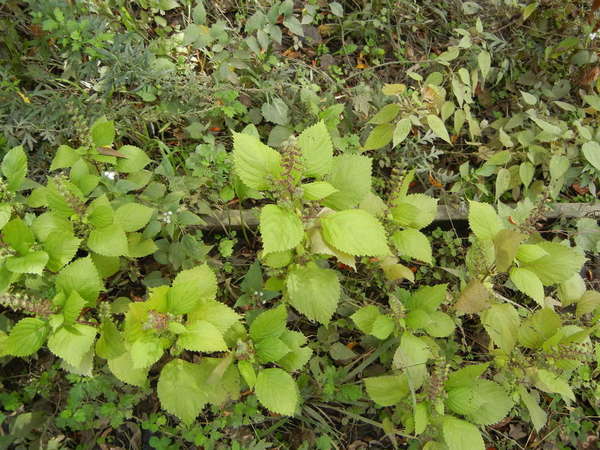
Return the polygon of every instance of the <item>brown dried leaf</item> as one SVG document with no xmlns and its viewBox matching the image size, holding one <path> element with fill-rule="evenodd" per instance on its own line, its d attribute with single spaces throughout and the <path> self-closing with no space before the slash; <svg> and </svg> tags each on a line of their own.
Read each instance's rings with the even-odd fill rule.
<svg viewBox="0 0 600 450">
<path fill-rule="evenodd" d="M 478 280 L 471 280 L 467 286 L 462 292 L 455 305 L 458 315 L 471 314 L 479 313 L 491 305 L 489 305 L 490 294 L 486 287 Z"/>
</svg>

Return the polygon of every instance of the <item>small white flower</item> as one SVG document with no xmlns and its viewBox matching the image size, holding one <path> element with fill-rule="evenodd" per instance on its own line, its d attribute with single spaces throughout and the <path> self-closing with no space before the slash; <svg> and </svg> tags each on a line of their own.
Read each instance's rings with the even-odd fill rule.
<svg viewBox="0 0 600 450">
<path fill-rule="evenodd" d="M 596 39 L 596 38 L 598 35 L 597 31 L 589 34 L 589 38 L 592 40 Z"/>
<path fill-rule="evenodd" d="M 113 171 L 104 171 L 102 174 L 102 176 L 111 180 L 114 180 L 116 177 L 117 173 Z"/>
</svg>

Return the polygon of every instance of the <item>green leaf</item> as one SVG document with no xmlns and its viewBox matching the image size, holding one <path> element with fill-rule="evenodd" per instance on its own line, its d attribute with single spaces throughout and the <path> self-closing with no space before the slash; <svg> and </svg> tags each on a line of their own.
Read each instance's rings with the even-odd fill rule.
<svg viewBox="0 0 600 450">
<path fill-rule="evenodd" d="M 484 374 L 490 364 L 488 363 L 481 364 L 477 364 L 467 365 L 449 375 L 445 385 L 447 390 L 449 390 L 461 387 L 467 387 L 473 384 L 477 378 Z"/>
<path fill-rule="evenodd" d="M 374 402 L 383 407 L 388 406 L 392 406 L 398 403 L 408 396 L 410 390 L 407 376 L 404 373 L 399 375 L 388 375 L 365 378 L 363 379 L 366 389 L 368 395 Z"/>
<path fill-rule="evenodd" d="M 576 310 L 576 317 L 579 318 L 585 314 L 593 313 L 597 309 L 600 307 L 600 292 L 596 291 L 586 291 L 582 296 L 577 303 Z"/>
<path fill-rule="evenodd" d="M 396 125 L 393 132 L 393 148 L 400 144 L 406 139 L 410 132 L 412 128 L 412 123 L 410 119 L 406 118 L 400 120 Z"/>
<path fill-rule="evenodd" d="M 8 183 L 6 188 L 10 191 L 17 191 L 23 183 L 27 174 L 27 157 L 21 145 L 13 148 L 6 153 L 1 164 L 0 168 Z"/>
<path fill-rule="evenodd" d="M 421 339 L 406 331 L 402 336 L 399 346 L 394 354 L 393 363 L 393 368 L 401 370 L 406 373 L 410 388 L 414 391 L 418 390 L 422 385 L 427 376 L 427 370 L 426 363 L 432 356 L 429 346 Z"/>
<path fill-rule="evenodd" d="M 505 272 L 511 267 L 518 251 L 519 246 L 526 236 L 513 230 L 500 230 L 493 239 L 494 244 L 496 263 L 496 270 L 499 272 Z"/>
<path fill-rule="evenodd" d="M 233 133 L 234 146 L 233 155 L 235 171 L 244 184 L 250 188 L 258 190 L 269 190 L 273 185 L 272 180 L 280 174 L 281 170 L 281 156 L 278 152 L 262 143 L 258 138 L 244 133 Z"/>
<path fill-rule="evenodd" d="M 114 218 L 115 222 L 121 225 L 121 226 L 125 232 L 134 232 L 146 226 L 155 210 L 154 209 L 141 204 L 131 202 L 133 203 L 127 203 L 121 206 L 115 211 Z"/>
<path fill-rule="evenodd" d="M 92 253 L 91 256 L 93 263 L 102 279 L 105 279 L 113 275 L 119 271 L 121 266 L 121 261 L 119 257 L 108 257 Z"/>
<path fill-rule="evenodd" d="M 255 343 L 267 338 L 281 336 L 285 330 L 285 327 L 287 319 L 287 311 L 285 305 L 281 304 L 275 308 L 267 310 L 256 317 L 250 325 L 249 333 L 251 338 Z"/>
<path fill-rule="evenodd" d="M 206 301 L 212 300 L 216 297 L 217 289 L 217 281 L 214 272 L 205 264 L 191 269 L 180 272 L 175 279 L 171 288 L 168 293 L 168 311 L 173 314 L 184 314 L 189 313 Z"/>
<path fill-rule="evenodd" d="M 257 398 L 262 405 L 272 412 L 283 415 L 293 416 L 299 400 L 299 394 L 297 385 L 293 378 L 283 370 L 278 368 L 261 369 L 256 379 L 255 391 Z"/>
<path fill-rule="evenodd" d="M 495 199 L 498 200 L 504 192 L 508 190 L 510 186 L 512 176 L 510 171 L 505 168 L 500 168 L 497 174 L 495 186 Z"/>
<path fill-rule="evenodd" d="M 328 182 L 313 182 L 302 185 L 303 195 L 304 199 L 311 201 L 316 201 L 321 200 L 330 195 L 339 191 Z"/>
<path fill-rule="evenodd" d="M 489 52 L 483 50 L 478 53 L 478 66 L 481 72 L 483 81 L 485 81 L 489 73 L 491 66 L 491 57 Z"/>
<path fill-rule="evenodd" d="M 447 402 L 449 409 L 458 414 L 464 415 L 470 421 L 477 424 L 486 425 L 491 425 L 497 423 L 507 416 L 513 406 L 513 402 L 504 389 L 498 384 L 488 380 L 479 379 L 473 381 L 470 385 L 449 390 Z"/>
<path fill-rule="evenodd" d="M 544 427 L 547 421 L 547 413 L 542 409 L 540 407 L 538 402 L 532 394 L 527 391 L 523 385 L 518 385 L 517 387 L 519 394 L 521 400 L 526 407 L 528 411 L 530 417 L 535 429 L 538 432 Z"/>
<path fill-rule="evenodd" d="M 31 224 L 31 228 L 36 238 L 43 243 L 54 231 L 69 232 L 71 235 L 73 231 L 71 222 L 51 212 L 46 212 L 36 217 Z"/>
<path fill-rule="evenodd" d="M 516 343 L 518 333 L 520 324 L 518 313 L 512 305 L 508 304 L 496 304 L 481 313 L 481 320 L 484 327 L 495 344 L 507 354 L 510 354 Z"/>
<path fill-rule="evenodd" d="M 73 259 L 77 252 L 81 243 L 81 239 L 76 238 L 70 230 L 58 230 L 50 233 L 47 237 L 43 244 L 43 248 L 49 254 L 48 269 L 55 272 L 59 270 Z"/>
<path fill-rule="evenodd" d="M 544 306 L 544 288 L 540 280 L 537 275 L 529 270 L 521 268 L 513 268 L 510 272 L 510 279 L 517 289 L 535 300 L 540 306 Z"/>
<path fill-rule="evenodd" d="M 241 316 L 236 313 L 233 309 L 222 303 L 212 300 L 208 300 L 201 303 L 195 310 L 188 314 L 188 321 L 191 322 L 198 320 L 203 320 L 208 322 L 215 326 L 224 335 L 234 324 L 240 320 Z"/>
<path fill-rule="evenodd" d="M 520 266 L 535 273 L 539 278 L 544 286 L 550 285 L 563 282 L 571 278 L 574 274 L 579 272 L 585 261 L 584 255 L 572 248 L 553 242 L 542 242 L 535 244 L 548 254 L 547 255 Z"/>
<path fill-rule="evenodd" d="M 152 161 L 143 150 L 137 147 L 129 145 L 126 145 L 119 148 L 119 152 L 126 156 L 123 158 L 119 158 L 117 162 L 117 169 L 119 172 L 132 173 L 140 171 Z"/>
<path fill-rule="evenodd" d="M 28 253 L 35 240 L 31 230 L 22 219 L 17 217 L 6 224 L 2 231 L 2 237 L 3 241 L 14 249 L 20 254 L 23 255 Z"/>
<path fill-rule="evenodd" d="M 186 350 L 202 352 L 209 352 L 226 351 L 228 348 L 219 329 L 209 322 L 202 320 L 198 320 L 191 323 L 186 326 L 186 332 L 180 335 L 177 344 Z"/>
<path fill-rule="evenodd" d="M 44 343 L 48 334 L 48 327 L 45 321 L 35 318 L 24 318 L 14 325 L 10 333 L 3 346 L 6 353 L 10 355 L 21 357 L 28 356 L 38 351 Z"/>
<path fill-rule="evenodd" d="M 74 163 L 78 161 L 81 157 L 74 149 L 67 145 L 60 145 L 53 159 L 49 170 L 52 171 L 57 170 L 63 168 L 70 168 Z"/>
<path fill-rule="evenodd" d="M 557 329 L 561 326 L 561 322 L 560 318 L 556 312 L 549 308 L 544 308 L 536 312 L 525 320 L 518 330 L 518 342 L 525 347 L 532 349 L 540 348 L 545 341 L 555 334 Z"/>
<path fill-rule="evenodd" d="M 584 95 L 583 98 L 586 102 L 587 103 L 593 108 L 598 111 L 600 111 L 600 96 L 596 95 Z"/>
<path fill-rule="evenodd" d="M 134 341 L 130 349 L 131 358 L 133 365 L 133 369 L 145 369 L 150 367 L 160 359 L 164 352 L 160 339 L 156 336 L 146 335 Z"/>
<path fill-rule="evenodd" d="M 268 121 L 280 125 L 287 125 L 289 122 L 289 108 L 283 100 L 279 98 L 275 98 L 271 103 L 264 103 L 261 108 L 262 116 Z"/>
<path fill-rule="evenodd" d="M 114 140 L 115 134 L 115 130 L 114 121 L 108 121 L 104 116 L 94 122 L 90 129 L 90 133 L 94 144 L 97 147 L 108 147 L 112 146 Z"/>
<path fill-rule="evenodd" d="M 66 299 L 63 306 L 62 306 L 63 324 L 68 325 L 72 325 L 79 318 L 80 314 L 86 303 L 86 302 L 76 291 L 72 291 L 70 295 Z"/>
<path fill-rule="evenodd" d="M 121 225 L 115 223 L 106 227 L 93 229 L 88 236 L 87 244 L 90 250 L 98 254 L 111 257 L 126 256 L 128 253 L 128 243 L 126 234 Z"/>
<path fill-rule="evenodd" d="M 123 382 L 134 386 L 143 387 L 147 384 L 148 369 L 134 369 L 130 352 L 124 352 L 120 356 L 108 360 L 108 367 L 116 378 Z"/>
<path fill-rule="evenodd" d="M 346 210 L 331 214 L 321 218 L 322 233 L 323 237 L 327 244 L 342 252 L 355 256 L 377 256 L 388 255 L 390 252 L 388 247 L 384 228 L 378 220 L 367 212 L 363 210 Z"/>
<path fill-rule="evenodd" d="M 399 256 L 414 258 L 432 265 L 432 251 L 430 242 L 424 234 L 414 229 L 406 229 L 404 230 L 398 231 L 390 238 L 399 252 Z"/>
<path fill-rule="evenodd" d="M 331 169 L 333 160 L 333 148 L 330 136 L 324 122 L 321 121 L 316 124 L 303 130 L 303 132 L 298 136 L 297 144 L 300 149 L 302 154 L 303 170 L 304 177 L 321 177 L 329 173 Z"/>
<path fill-rule="evenodd" d="M 544 392 L 551 393 L 559 393 L 565 402 L 576 401 L 575 396 L 567 381 L 554 373 L 544 369 L 536 369 L 534 376 L 534 385 L 536 387 Z"/>
<path fill-rule="evenodd" d="M 66 327 L 61 327 L 48 337 L 48 349 L 57 356 L 63 359 L 68 363 L 76 367 L 80 366 L 84 358 L 91 348 L 94 343 L 96 332 L 96 328 L 88 325 L 76 324 Z"/>
<path fill-rule="evenodd" d="M 436 285 L 420 287 L 411 297 L 406 303 L 408 309 L 412 310 L 415 309 L 421 309 L 426 311 L 432 313 L 441 305 L 446 298 L 447 290 L 447 284 L 438 284 Z"/>
<path fill-rule="evenodd" d="M 429 320 L 428 324 L 424 327 L 425 331 L 431 336 L 440 338 L 447 337 L 453 333 L 455 326 L 453 319 L 447 314 L 443 312 L 439 311 L 434 311 L 429 314 Z"/>
<path fill-rule="evenodd" d="M 551 174 L 551 179 L 556 180 L 562 177 L 568 170 L 570 166 L 570 161 L 566 156 L 560 155 L 553 155 L 550 159 L 549 166 L 550 176 Z"/>
<path fill-rule="evenodd" d="M 264 364 L 277 361 L 287 355 L 291 350 L 289 346 L 285 344 L 282 340 L 276 337 L 269 337 L 256 343 L 255 347 L 256 355 L 258 358 L 260 363 Z"/>
<path fill-rule="evenodd" d="M 391 211 L 393 220 L 402 226 L 408 228 L 421 229 L 431 224 L 437 215 L 437 204 L 438 200 L 423 194 L 410 194 L 402 197 L 394 203 L 394 207 Z"/>
<path fill-rule="evenodd" d="M 538 100 L 536 96 L 527 92 L 521 91 L 521 95 L 524 101 L 527 105 L 534 105 L 536 104 Z"/>
<path fill-rule="evenodd" d="M 443 423 L 442 427 L 444 440 L 449 450 L 485 450 L 484 442 L 480 432 L 476 426 L 470 423 L 445 414 L 443 417 Z"/>
<path fill-rule="evenodd" d="M 256 381 L 256 373 L 253 366 L 249 361 L 245 360 L 239 360 L 237 363 L 237 367 L 244 380 L 250 389 L 254 388 Z"/>
<path fill-rule="evenodd" d="M 594 141 L 590 141 L 585 143 L 582 147 L 582 152 L 587 161 L 597 170 L 600 171 L 600 144 Z"/>
<path fill-rule="evenodd" d="M 449 135 L 444 123 L 438 116 L 430 114 L 431 115 L 427 115 L 427 121 L 428 125 L 435 135 L 450 144 L 452 143 Z"/>
<path fill-rule="evenodd" d="M 165 365 L 162 370 L 157 385 L 157 392 L 162 408 L 168 412 L 174 415 L 187 424 L 191 424 L 201 411 L 208 400 L 205 393 L 205 389 L 201 384 L 202 379 L 205 378 L 201 366 L 179 359 L 174 359 Z"/>
<path fill-rule="evenodd" d="M 372 159 L 366 156 L 354 154 L 344 154 L 333 158 L 331 173 L 327 181 L 335 188 L 339 191 L 330 195 L 321 202 L 324 206 L 338 210 L 351 208 L 359 204 L 367 195 L 371 190 Z"/>
<path fill-rule="evenodd" d="M 375 126 L 368 136 L 363 146 L 364 151 L 372 150 L 381 148 L 387 145 L 392 141 L 394 133 L 395 128 L 393 124 L 387 123 L 382 123 L 382 124 Z"/>
<path fill-rule="evenodd" d="M 8 203 L 0 203 L 0 230 L 8 223 L 12 214 L 12 206 Z"/>
<path fill-rule="evenodd" d="M 96 343 L 95 350 L 96 350 L 96 354 L 102 358 L 109 360 L 117 358 L 124 354 L 126 351 L 122 335 L 112 320 L 104 320 L 100 327 L 100 336 Z"/>
<path fill-rule="evenodd" d="M 153 254 L 159 249 L 152 239 L 143 239 L 143 235 L 140 233 L 131 233 L 127 235 L 128 239 L 128 256 L 134 258 L 141 258 Z"/>
<path fill-rule="evenodd" d="M 468 216 L 469 226 L 477 238 L 484 240 L 488 239 L 491 240 L 503 229 L 503 226 L 500 218 L 492 206 L 488 204 L 474 201 L 469 201 L 469 212 Z"/>
<path fill-rule="evenodd" d="M 286 281 L 287 295 L 289 303 L 297 310 L 303 314 L 311 320 L 315 320 L 325 325 L 328 324 L 336 309 L 340 295 L 340 285 L 336 272 L 330 269 L 325 269 L 319 268 L 315 263 L 311 263 L 303 267 L 301 266 L 295 268 L 289 272 Z"/>
<path fill-rule="evenodd" d="M 304 236 L 304 228 L 300 219 L 294 212 L 275 205 L 272 204 L 263 206 L 260 216 L 260 230 L 263 243 L 263 250 L 264 254 L 279 252 L 295 248 L 302 240 Z"/>
<path fill-rule="evenodd" d="M 373 305 L 369 305 L 359 309 L 351 317 L 359 330 L 366 334 L 370 334 L 382 340 L 386 340 L 393 331 L 395 327 L 395 321 L 390 317 L 380 313 L 379 309 Z"/>
<path fill-rule="evenodd" d="M 49 258 L 47 253 L 43 251 L 34 251 L 20 257 L 14 256 L 6 258 L 5 265 L 6 269 L 14 273 L 20 273 L 41 274 L 48 261 Z"/>
<path fill-rule="evenodd" d="M 85 299 L 88 305 L 94 305 L 98 296 L 100 291 L 104 288 L 97 270 L 90 257 L 78 259 L 71 263 L 60 271 L 56 278 L 55 286 L 58 291 L 63 291 L 67 297 L 75 290 L 81 297 Z"/>
<path fill-rule="evenodd" d="M 388 104 L 383 107 L 377 114 L 370 119 L 368 123 L 377 125 L 389 123 L 395 119 L 401 110 L 401 106 L 398 104 Z"/>
</svg>

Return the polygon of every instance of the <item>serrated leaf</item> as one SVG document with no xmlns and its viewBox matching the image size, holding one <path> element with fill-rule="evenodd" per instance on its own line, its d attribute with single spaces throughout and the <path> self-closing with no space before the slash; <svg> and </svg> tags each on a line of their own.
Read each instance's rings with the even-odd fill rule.
<svg viewBox="0 0 600 450">
<path fill-rule="evenodd" d="M 14 273 L 20 273 L 41 274 L 47 263 L 49 258 L 47 253 L 43 251 L 35 251 L 26 254 L 23 256 L 13 256 L 6 258 L 5 265 L 6 269 Z"/>
<path fill-rule="evenodd" d="M 100 336 L 96 343 L 95 350 L 96 350 L 96 354 L 102 358 L 109 360 L 120 357 L 126 350 L 121 332 L 117 328 L 115 324 L 110 320 L 104 320 L 100 327 Z"/>
<path fill-rule="evenodd" d="M 340 192 L 329 183 L 325 182 L 314 182 L 301 185 L 303 192 L 303 197 L 307 200 L 312 201 L 316 201 L 321 200 L 336 192 Z"/>
<path fill-rule="evenodd" d="M 48 349 L 57 356 L 63 359 L 73 366 L 80 366 L 84 358 L 91 348 L 94 343 L 97 330 L 92 326 L 81 324 L 73 324 L 75 325 L 62 327 L 49 336 L 48 341 Z"/>
<path fill-rule="evenodd" d="M 156 336 L 146 335 L 134 341 L 131 346 L 130 350 L 130 354 L 133 365 L 133 369 L 145 369 L 150 367 L 160 359 L 164 352 L 160 339 Z"/>
<path fill-rule="evenodd" d="M 90 257 L 78 259 L 63 268 L 57 276 L 55 284 L 58 291 L 63 291 L 66 296 L 70 295 L 72 291 L 76 291 L 90 305 L 96 304 L 95 303 L 100 291 L 104 288 L 97 270 Z"/>
<path fill-rule="evenodd" d="M 497 213 L 491 205 L 474 201 L 470 201 L 469 206 L 469 212 L 468 217 L 469 225 L 473 233 L 480 239 L 485 240 L 487 239 L 492 240 L 503 227 L 501 220 Z"/>
<path fill-rule="evenodd" d="M 519 290 L 535 300 L 540 306 L 544 306 L 544 289 L 542 283 L 535 273 L 523 268 L 513 268 L 510 272 L 510 279 Z"/>
<path fill-rule="evenodd" d="M 303 130 L 303 132 L 298 136 L 297 144 L 302 153 L 303 171 L 303 175 L 307 177 L 321 177 L 329 173 L 332 167 L 333 155 L 333 148 L 330 136 L 324 122 L 321 121 L 316 124 Z"/>
<path fill-rule="evenodd" d="M 264 254 L 279 252 L 295 248 L 302 241 L 304 234 L 304 228 L 300 219 L 293 211 L 271 204 L 263 207 L 260 216 L 260 230 L 263 243 L 263 250 Z"/>
<path fill-rule="evenodd" d="M 553 242 L 542 242 L 535 244 L 548 254 L 526 264 L 522 264 L 521 267 L 529 270 L 535 273 L 539 278 L 543 285 L 547 286 L 565 281 L 572 277 L 574 274 L 579 272 L 585 261 L 585 257 L 575 249 Z"/>
<path fill-rule="evenodd" d="M 463 450 L 467 449 L 472 450 L 485 450 L 484 442 L 480 432 L 476 426 L 470 423 L 445 414 L 443 417 L 443 423 L 442 427 L 444 440 L 449 450 Z"/>
<path fill-rule="evenodd" d="M 228 347 L 223 338 L 223 336 L 219 329 L 209 322 L 204 320 L 196 320 L 186 326 L 186 332 L 180 335 L 177 342 L 178 346 L 190 351 L 209 352 L 226 351 Z"/>
<path fill-rule="evenodd" d="M 394 206 L 391 211 L 394 220 L 403 227 L 421 229 L 431 224 L 437 215 L 437 206 L 438 200 L 424 194 L 410 194 L 402 197 L 394 203 Z"/>
<path fill-rule="evenodd" d="M 484 327 L 495 344 L 507 354 L 510 354 L 516 343 L 518 333 L 520 324 L 518 313 L 512 305 L 508 304 L 496 304 L 481 313 L 481 320 Z"/>
<path fill-rule="evenodd" d="M 397 375 L 388 375 L 365 378 L 363 379 L 368 396 L 377 404 L 382 407 L 395 405 L 407 397 L 410 392 L 408 380 L 406 374 L 401 374 Z"/>
<path fill-rule="evenodd" d="M 180 359 L 174 359 L 165 365 L 162 370 L 157 385 L 157 392 L 162 408 L 174 415 L 187 424 L 192 423 L 207 402 L 207 398 L 203 388 L 200 383 L 201 379 L 206 377 L 204 377 L 200 366 Z"/>
<path fill-rule="evenodd" d="M 457 414 L 465 415 L 468 420 L 474 423 L 484 425 L 491 425 L 497 423 L 507 416 L 513 406 L 513 402 L 504 389 L 498 384 L 489 380 L 479 379 L 474 381 L 471 385 L 454 389 L 449 391 L 447 403 L 450 409 Z"/>
<path fill-rule="evenodd" d="M 255 391 L 257 398 L 262 405 L 272 412 L 283 415 L 293 416 L 299 400 L 298 388 L 293 378 L 286 372 L 278 368 L 262 369 L 258 374 L 255 386 Z"/>
<path fill-rule="evenodd" d="M 154 209 L 138 203 L 130 202 L 132 203 L 127 203 L 119 207 L 114 214 L 114 219 L 116 223 L 120 224 L 125 232 L 134 232 L 146 226 L 154 212 Z"/>
<path fill-rule="evenodd" d="M 600 171 L 600 144 L 594 141 L 584 143 L 581 150 L 583 154 L 586 159 L 596 170 Z"/>
<path fill-rule="evenodd" d="M 394 125 L 389 123 L 383 123 L 373 128 L 373 129 L 368 136 L 363 146 L 363 150 L 367 151 L 381 148 L 387 145 L 392 142 L 394 131 Z"/>
<path fill-rule="evenodd" d="M 15 324 L 12 329 L 3 346 L 5 352 L 10 355 L 21 357 L 28 356 L 38 351 L 44 343 L 48 334 L 48 329 L 47 322 L 36 318 L 24 318 Z"/>
<path fill-rule="evenodd" d="M 340 285 L 336 272 L 330 269 L 325 269 L 319 268 L 315 263 L 310 263 L 304 267 L 300 266 L 293 269 L 289 272 L 286 281 L 287 295 L 289 303 L 297 310 L 303 314 L 311 320 L 315 320 L 325 325 L 328 324 L 336 309 L 340 295 Z"/>
<path fill-rule="evenodd" d="M 123 382 L 134 386 L 143 387 L 147 384 L 148 372 L 148 368 L 140 369 L 134 369 L 130 353 L 126 351 L 119 356 L 108 360 L 108 367 L 116 378 Z"/>
<path fill-rule="evenodd" d="M 214 300 L 217 290 L 217 281 L 214 272 L 205 264 L 191 269 L 180 272 L 175 279 L 171 288 L 168 292 L 167 303 L 168 311 L 173 314 L 183 314 L 190 313 L 202 303 L 210 300 Z"/>
<path fill-rule="evenodd" d="M 74 150 L 74 149 L 67 145 L 60 145 L 57 150 L 55 155 L 53 159 L 49 170 L 52 171 L 57 170 L 63 168 L 69 168 L 82 157 Z"/>
<path fill-rule="evenodd" d="M 551 393 L 558 393 L 568 403 L 571 401 L 575 401 L 575 396 L 567 381 L 559 376 L 559 375 L 544 369 L 536 369 L 534 376 L 534 384 L 536 387 L 544 392 Z"/>
<path fill-rule="evenodd" d="M 490 298 L 490 294 L 487 288 L 477 279 L 473 279 L 469 283 L 461 293 L 461 294 L 455 305 L 455 307 L 459 316 L 465 314 L 475 314 L 481 312 L 489 306 Z"/>
<path fill-rule="evenodd" d="M 86 302 L 76 291 L 72 291 L 70 295 L 66 299 L 63 305 L 61 313 L 62 313 L 64 321 L 62 322 L 66 325 L 70 325 L 74 323 L 79 318 L 80 314 L 86 303 Z"/>
<path fill-rule="evenodd" d="M 592 313 L 600 307 L 600 292 L 596 291 L 586 291 L 582 296 L 577 303 L 576 308 L 576 317 L 581 317 L 582 315 Z"/>
<path fill-rule="evenodd" d="M 91 137 L 93 142 L 96 147 L 110 147 L 113 143 L 115 135 L 115 130 L 114 121 L 108 121 L 104 117 L 95 121 L 94 124 L 90 127 L 90 131 Z"/>
<path fill-rule="evenodd" d="M 528 411 L 530 417 L 535 429 L 538 432 L 544 427 L 547 421 L 547 413 L 543 410 L 539 406 L 538 402 L 532 394 L 528 392 L 524 386 L 520 385 L 517 387 L 519 394 L 520 398 L 526 407 Z"/>
<path fill-rule="evenodd" d="M 6 224 L 2 231 L 2 240 L 11 247 L 16 250 L 19 254 L 24 255 L 28 253 L 35 240 L 31 230 L 21 218 L 17 217 Z"/>
<path fill-rule="evenodd" d="M 364 333 L 372 335 L 382 340 L 387 339 L 394 329 L 395 325 L 394 320 L 390 317 L 382 314 L 375 305 L 369 305 L 359 309 L 351 317 L 358 329 Z"/>
<path fill-rule="evenodd" d="M 188 314 L 188 320 L 191 322 L 198 320 L 205 320 L 213 325 L 224 335 L 234 324 L 240 320 L 241 316 L 234 311 L 233 309 L 222 303 L 210 300 L 201 303 L 195 310 Z"/>
<path fill-rule="evenodd" d="M 493 239 L 494 244 L 496 264 L 496 270 L 499 272 L 505 272 L 511 267 L 518 251 L 519 246 L 526 236 L 513 230 L 500 230 Z"/>
<path fill-rule="evenodd" d="M 234 148 L 233 153 L 235 171 L 245 185 L 252 189 L 261 190 L 266 190 L 272 187 L 272 179 L 276 178 L 281 172 L 281 156 L 278 152 L 262 143 L 258 138 L 244 133 L 233 133 Z"/>
<path fill-rule="evenodd" d="M 27 173 L 27 157 L 22 146 L 18 146 L 13 148 L 6 153 L 2 161 L 0 168 L 4 176 L 7 180 L 7 189 L 10 191 L 15 191 L 19 189 L 25 180 Z"/>
<path fill-rule="evenodd" d="M 454 332 L 455 324 L 452 318 L 447 314 L 438 310 L 433 312 L 429 313 L 429 321 L 424 328 L 425 330 L 430 336 L 435 337 L 442 338 L 450 336 Z"/>
<path fill-rule="evenodd" d="M 452 144 L 450 137 L 444 123 L 438 116 L 430 114 L 426 117 L 428 125 L 435 135 L 450 144 Z"/>
<path fill-rule="evenodd" d="M 264 364 L 277 361 L 281 359 L 291 351 L 290 347 L 283 342 L 280 338 L 274 337 L 269 337 L 260 341 L 255 344 L 255 351 L 260 363 Z"/>
<path fill-rule="evenodd" d="M 261 108 L 261 112 L 263 116 L 266 120 L 279 125 L 287 125 L 289 122 L 289 108 L 283 100 L 279 98 L 275 98 L 271 103 L 264 103 Z"/>
<path fill-rule="evenodd" d="M 282 304 L 277 307 L 266 311 L 257 316 L 251 324 L 249 331 L 251 339 L 255 342 L 257 342 L 270 337 L 279 337 L 284 332 L 287 319 L 287 311 L 285 305 Z"/>
<path fill-rule="evenodd" d="M 511 173 L 508 169 L 504 168 L 500 168 L 497 174 L 495 185 L 495 197 L 497 201 L 502 195 L 505 192 L 509 189 L 511 181 L 511 177 L 512 177 Z"/>
<path fill-rule="evenodd" d="M 391 240 L 398 251 L 399 256 L 414 258 L 432 265 L 432 251 L 430 242 L 424 234 L 414 229 L 409 229 L 398 231 L 392 235 Z"/>
<path fill-rule="evenodd" d="M 68 230 L 58 230 L 50 233 L 47 237 L 43 244 L 43 248 L 49 254 L 49 260 L 47 265 L 48 269 L 55 272 L 59 270 L 73 259 L 77 252 L 81 243 L 81 239 L 77 238 Z"/>
<path fill-rule="evenodd" d="M 129 145 L 126 145 L 119 148 L 119 152 L 123 154 L 126 158 L 119 158 L 117 162 L 117 171 L 124 173 L 132 173 L 137 172 L 143 169 L 152 161 L 143 150 L 137 147 Z"/>
<path fill-rule="evenodd" d="M 556 331 L 561 325 L 561 320 L 557 313 L 549 308 L 544 308 L 536 312 L 524 321 L 518 330 L 518 340 L 520 344 L 527 348 L 534 349 L 541 347 L 544 342 L 556 333 Z"/>
<path fill-rule="evenodd" d="M 326 243 L 335 248 L 345 253 L 355 256 L 377 256 L 388 255 L 390 252 L 388 247 L 384 228 L 378 220 L 367 212 L 362 210 L 346 210 L 331 214 L 321 218 L 322 235 Z"/>
<path fill-rule="evenodd" d="M 393 357 L 393 368 L 401 370 L 405 372 L 407 376 L 410 388 L 414 391 L 418 390 L 422 386 L 424 381 L 427 376 L 427 370 L 426 363 L 432 356 L 429 346 L 421 339 L 406 331 L 402 336 L 400 343 Z"/>
<path fill-rule="evenodd" d="M 325 199 L 321 203 L 325 206 L 338 210 L 350 208 L 354 207 L 364 199 L 371 190 L 372 159 L 364 155 L 348 154 L 333 157 L 331 173 L 327 181 L 335 188 L 339 191 L 330 195 Z"/>
<path fill-rule="evenodd" d="M 106 227 L 92 230 L 88 237 L 87 244 L 90 250 L 98 254 L 111 257 L 124 256 L 128 255 L 128 243 L 126 234 L 120 224 L 113 224 Z"/>
</svg>

